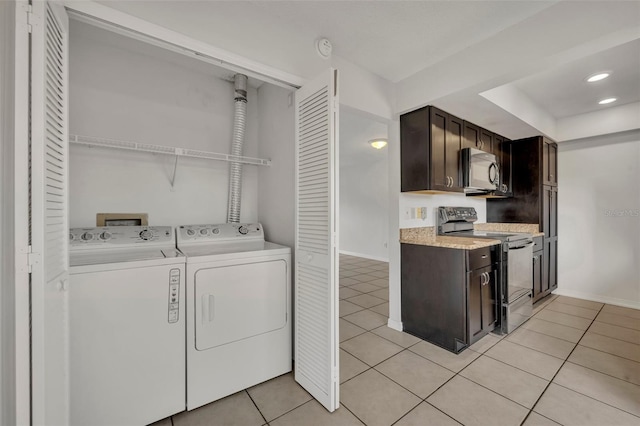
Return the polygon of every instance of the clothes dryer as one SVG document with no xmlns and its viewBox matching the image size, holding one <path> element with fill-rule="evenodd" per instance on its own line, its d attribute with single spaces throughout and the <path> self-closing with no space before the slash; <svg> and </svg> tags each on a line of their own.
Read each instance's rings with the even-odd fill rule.
<svg viewBox="0 0 640 426">
<path fill-rule="evenodd" d="M 190 225 L 177 227 L 177 246 L 186 255 L 187 315 L 187 408 L 190 410 L 288 372 L 292 370 L 291 285 L 291 249 L 287 247 L 264 241 L 264 233 L 261 224 L 231 224 L 214 225 Z"/>
</svg>

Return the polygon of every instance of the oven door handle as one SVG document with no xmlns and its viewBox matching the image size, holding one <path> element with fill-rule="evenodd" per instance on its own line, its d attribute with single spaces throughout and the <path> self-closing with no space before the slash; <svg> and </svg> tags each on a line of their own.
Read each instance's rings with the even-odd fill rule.
<svg viewBox="0 0 640 426">
<path fill-rule="evenodd" d="M 524 245 L 516 247 L 509 247 L 509 251 L 516 250 L 518 250 L 526 248 L 534 245 L 534 242 L 532 241 Z"/>
</svg>

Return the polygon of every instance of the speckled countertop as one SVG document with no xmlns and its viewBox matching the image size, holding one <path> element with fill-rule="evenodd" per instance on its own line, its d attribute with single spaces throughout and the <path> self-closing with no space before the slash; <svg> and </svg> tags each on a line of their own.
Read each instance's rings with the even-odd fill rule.
<svg viewBox="0 0 640 426">
<path fill-rule="evenodd" d="M 514 232 L 515 233 L 520 232 L 525 233 L 529 233 L 533 235 L 533 237 L 544 236 L 544 233 L 539 231 L 539 224 L 508 223 L 474 223 L 474 229 L 480 231 L 510 232 Z"/>
<path fill-rule="evenodd" d="M 410 244 L 422 245 L 458 249 L 465 249 L 470 250 L 487 247 L 500 244 L 500 240 L 484 239 L 477 239 L 470 237 L 456 237 L 440 236 L 436 235 L 436 231 L 435 227 L 422 227 L 418 228 L 410 228 L 400 229 L 400 242 Z"/>
</svg>

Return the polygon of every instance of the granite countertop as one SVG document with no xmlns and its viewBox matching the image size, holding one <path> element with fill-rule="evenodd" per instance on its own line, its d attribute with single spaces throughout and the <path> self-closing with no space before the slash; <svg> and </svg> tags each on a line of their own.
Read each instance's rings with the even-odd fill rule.
<svg viewBox="0 0 640 426">
<path fill-rule="evenodd" d="M 421 227 L 419 228 L 410 228 L 400 229 L 400 242 L 403 243 L 438 247 L 470 250 L 487 247 L 500 244 L 500 240 L 484 239 L 478 239 L 471 237 L 458 237 L 440 236 L 436 235 L 435 227 Z"/>
<path fill-rule="evenodd" d="M 474 223 L 474 229 L 479 231 L 510 232 L 519 233 L 517 232 L 526 233 L 530 233 L 534 237 L 544 236 L 544 233 L 539 231 L 540 227 L 539 224 L 508 223 Z"/>
</svg>

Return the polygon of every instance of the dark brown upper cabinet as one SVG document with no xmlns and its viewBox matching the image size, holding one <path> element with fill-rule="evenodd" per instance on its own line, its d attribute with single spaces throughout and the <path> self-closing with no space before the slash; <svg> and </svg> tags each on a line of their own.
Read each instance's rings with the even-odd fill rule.
<svg viewBox="0 0 640 426">
<path fill-rule="evenodd" d="M 400 116 L 401 138 L 401 192 L 463 192 L 460 164 L 460 152 L 463 141 L 463 120 L 432 106 L 428 106 L 405 114 Z"/>
<path fill-rule="evenodd" d="M 494 133 L 486 129 L 480 127 L 470 122 L 464 121 L 464 135 L 463 148 L 473 148 L 489 152 L 493 152 Z"/>
<path fill-rule="evenodd" d="M 511 196 L 512 192 L 511 167 L 511 140 L 499 135 L 495 134 L 493 136 L 493 149 L 492 151 L 496 158 L 496 160 L 499 165 L 499 182 L 498 189 L 495 193 L 496 196 L 502 196 L 504 197 Z"/>
<path fill-rule="evenodd" d="M 542 138 L 542 160 L 543 184 L 548 185 L 557 186 L 557 144 L 549 139 Z"/>
</svg>

